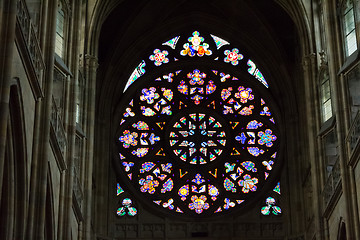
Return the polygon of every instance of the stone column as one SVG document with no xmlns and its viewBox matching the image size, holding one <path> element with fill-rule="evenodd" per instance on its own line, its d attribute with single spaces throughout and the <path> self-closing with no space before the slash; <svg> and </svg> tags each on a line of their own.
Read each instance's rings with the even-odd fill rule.
<svg viewBox="0 0 360 240">
<path fill-rule="evenodd" d="M 324 228 L 322 218 L 322 213 L 321 204 L 322 200 L 321 191 L 321 183 L 322 183 L 320 171 L 319 154 L 317 151 L 319 144 L 317 141 L 317 134 L 316 129 L 318 128 L 316 124 L 316 117 L 313 118 L 309 116 L 316 116 L 316 107 L 314 104 L 316 98 L 316 94 L 314 93 L 316 81 L 316 53 L 312 53 L 304 57 L 303 64 L 304 75 L 305 91 L 304 99 L 310 99 L 310 101 L 306 101 L 306 116 L 308 121 L 307 124 L 307 129 L 308 135 L 307 135 L 309 142 L 307 146 L 309 151 L 309 155 L 304 157 L 310 157 L 311 169 L 311 180 L 313 184 L 313 208 L 314 212 L 315 236 L 316 239 L 324 239 Z"/>
<path fill-rule="evenodd" d="M 1 199 L 1 192 L 3 181 L 3 175 L 5 156 L 7 128 L 9 113 L 10 86 L 12 78 L 12 65 L 13 57 L 15 49 L 15 36 L 16 14 L 16 0 L 7 0 L 0 3 L 0 201 Z"/>
<path fill-rule="evenodd" d="M 46 29 L 43 29 L 42 34 L 45 34 L 43 46 L 45 46 L 43 50 L 46 68 L 44 76 L 44 100 L 41 105 L 40 114 L 41 129 L 39 136 L 39 140 L 37 148 L 38 153 L 37 158 L 32 160 L 31 168 L 30 193 L 27 233 L 26 235 L 28 240 L 40 240 L 44 239 L 46 195 L 48 168 L 48 157 L 51 152 L 49 143 L 50 135 L 51 110 L 52 98 L 53 77 L 54 61 L 56 18 L 56 2 L 52 1 L 46 1 L 43 6 L 48 6 L 46 18 L 42 20 L 47 22 Z"/>
<path fill-rule="evenodd" d="M 85 56 L 86 71 L 85 78 L 87 82 L 86 89 L 86 95 L 87 95 L 85 104 L 86 106 L 86 110 L 84 114 L 87 118 L 84 124 L 85 133 L 87 137 L 85 156 L 86 161 L 85 162 L 85 173 L 84 180 L 85 178 L 84 189 L 84 219 L 85 219 L 83 239 L 91 239 L 91 225 L 92 215 L 91 217 L 92 207 L 91 209 L 93 195 L 92 194 L 92 184 L 93 167 L 94 157 L 95 117 L 95 111 L 96 89 L 96 73 L 98 65 L 98 61 L 96 57 L 89 55 Z"/>
<path fill-rule="evenodd" d="M 69 93 L 66 100 L 67 102 L 67 116 L 66 125 L 69 146 L 67 150 L 68 168 L 66 175 L 65 199 L 64 208 L 64 222 L 63 237 L 66 239 L 71 239 L 71 229 L 76 227 L 76 231 L 79 231 L 78 226 L 71 226 L 71 215 L 73 211 L 73 199 L 74 181 L 75 175 L 74 166 L 76 129 L 76 102 L 78 90 L 79 72 L 79 60 L 80 50 L 79 45 L 80 41 L 81 15 L 81 0 L 74 0 L 71 7 L 72 11 L 72 18 L 71 29 L 73 29 L 70 40 L 69 48 L 69 65 L 73 75 L 70 81 L 68 88 Z"/>
</svg>

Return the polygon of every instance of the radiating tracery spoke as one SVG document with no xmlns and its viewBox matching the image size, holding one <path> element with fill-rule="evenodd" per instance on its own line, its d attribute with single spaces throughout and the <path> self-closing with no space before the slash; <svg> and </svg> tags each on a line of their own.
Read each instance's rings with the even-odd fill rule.
<svg viewBox="0 0 360 240">
<path fill-rule="evenodd" d="M 207 114 L 201 113 L 191 113 L 182 117 L 173 125 L 169 135 L 169 143 L 175 155 L 183 161 L 192 164 L 205 164 L 214 160 L 221 155 L 226 145 L 226 134 L 221 123 L 219 122 L 213 117 Z"/>
</svg>

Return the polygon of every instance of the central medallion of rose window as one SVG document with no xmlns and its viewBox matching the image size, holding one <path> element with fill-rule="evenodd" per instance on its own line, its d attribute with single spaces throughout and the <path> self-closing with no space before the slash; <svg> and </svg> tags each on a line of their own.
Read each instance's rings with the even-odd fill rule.
<svg viewBox="0 0 360 240">
<path fill-rule="evenodd" d="M 226 145 L 226 134 L 220 122 L 213 116 L 203 113 L 189 113 L 182 117 L 172 125 L 169 135 L 169 144 L 174 154 L 182 161 L 192 164 L 206 164 L 215 160 L 222 154 Z"/>
</svg>

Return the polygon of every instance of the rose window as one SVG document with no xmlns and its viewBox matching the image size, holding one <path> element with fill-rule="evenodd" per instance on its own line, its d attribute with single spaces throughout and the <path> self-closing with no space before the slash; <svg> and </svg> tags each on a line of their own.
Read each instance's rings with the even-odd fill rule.
<svg viewBox="0 0 360 240">
<path fill-rule="evenodd" d="M 121 117 L 117 135 L 117 147 L 119 158 L 115 162 L 120 169 L 119 174 L 123 181 L 127 182 L 130 190 L 138 197 L 158 211 L 184 217 L 212 217 L 236 211 L 245 211 L 248 205 L 273 188 L 281 165 L 279 120 L 274 111 L 275 107 L 268 91 L 268 83 L 254 62 L 226 41 L 212 35 L 203 36 L 196 30 L 187 38 L 176 37 L 163 44 L 161 48 L 149 53 L 149 60 L 143 61 L 131 76 L 126 86 L 131 92 L 125 91 L 122 102 L 127 102 L 120 110 Z M 221 60 L 230 67 L 225 70 L 216 69 L 216 63 Z M 147 67 L 155 73 L 147 77 L 142 76 Z M 197 64 L 198 59 L 204 59 L 212 64 Z M 185 59 L 192 60 L 183 65 L 177 64 Z M 163 69 L 160 67 L 172 63 L 171 67 Z M 140 76 L 142 80 L 133 84 Z M 238 69 L 232 73 L 231 67 Z"/>
</svg>

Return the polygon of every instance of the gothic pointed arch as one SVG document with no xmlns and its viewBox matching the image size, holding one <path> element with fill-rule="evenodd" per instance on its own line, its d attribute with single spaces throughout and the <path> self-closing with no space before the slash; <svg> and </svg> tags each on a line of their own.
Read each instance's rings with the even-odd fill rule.
<svg viewBox="0 0 360 240">
<path fill-rule="evenodd" d="M 10 88 L 9 110 L 10 112 L 8 121 L 7 136 L 4 171 L 1 206 L 0 215 L 1 231 L 1 236 L 5 239 L 20 239 L 24 237 L 27 206 L 28 191 L 26 178 L 27 170 L 27 163 L 25 137 L 25 128 L 22 98 L 19 79 L 15 78 Z"/>
</svg>

